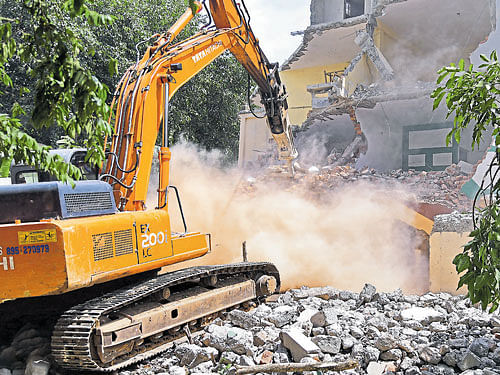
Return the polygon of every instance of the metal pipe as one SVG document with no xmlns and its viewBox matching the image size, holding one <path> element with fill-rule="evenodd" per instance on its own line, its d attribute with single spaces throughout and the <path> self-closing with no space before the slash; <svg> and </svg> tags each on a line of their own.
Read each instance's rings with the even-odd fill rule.
<svg viewBox="0 0 500 375">
<path fill-rule="evenodd" d="M 169 85 L 168 81 L 164 83 L 164 104 L 163 125 L 163 144 L 162 142 L 163 147 L 169 147 L 168 132 L 168 122 L 169 100 Z"/>
</svg>

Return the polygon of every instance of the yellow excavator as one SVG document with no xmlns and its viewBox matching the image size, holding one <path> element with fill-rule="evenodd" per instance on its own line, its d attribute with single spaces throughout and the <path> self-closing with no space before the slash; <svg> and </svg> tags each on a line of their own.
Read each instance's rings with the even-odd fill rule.
<svg viewBox="0 0 500 375">
<path fill-rule="evenodd" d="M 210 249 L 210 234 L 188 231 L 184 220 L 184 232 L 172 232 L 168 210 L 168 191 L 174 191 L 182 213 L 178 190 L 169 184 L 168 112 L 170 99 L 179 88 L 225 51 L 230 50 L 258 85 L 271 132 L 278 146 L 280 158 L 290 163 L 296 156 L 287 115 L 286 91 L 279 78 L 278 65 L 269 63 L 249 25 L 249 16 L 243 0 L 209 0 L 203 3 L 196 2 L 197 12 L 205 7 L 212 23 L 188 39 L 175 43 L 175 38 L 194 16 L 193 8 L 189 8 L 166 33 L 157 35 L 143 57 L 127 70 L 117 87 L 112 105 L 115 129 L 105 164 L 97 181 L 78 181 L 74 187 L 56 181 L 5 186 L 0 191 L 0 314 L 4 317 L 65 306 L 55 322 L 51 340 L 52 356 L 62 368 L 79 371 L 114 371 L 165 350 L 186 331 L 198 330 L 223 311 L 273 293 L 280 288 L 279 272 L 273 264 L 263 262 L 194 267 L 163 274 L 157 273 L 162 267 L 205 255 Z M 159 153 L 159 176 L 157 208 L 146 210 L 146 199 L 156 139 L 160 130 L 162 142 Z"/>
</svg>

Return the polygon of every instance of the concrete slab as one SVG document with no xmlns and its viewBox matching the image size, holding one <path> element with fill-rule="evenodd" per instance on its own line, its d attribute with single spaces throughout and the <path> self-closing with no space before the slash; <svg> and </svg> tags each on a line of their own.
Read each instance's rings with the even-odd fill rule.
<svg viewBox="0 0 500 375">
<path fill-rule="evenodd" d="M 295 328 L 293 328 L 287 331 L 283 331 L 279 334 L 283 345 L 289 350 L 292 355 L 294 361 L 299 362 L 303 358 L 311 354 L 315 354 L 320 353 L 319 347 L 315 344 L 299 330 Z"/>
</svg>

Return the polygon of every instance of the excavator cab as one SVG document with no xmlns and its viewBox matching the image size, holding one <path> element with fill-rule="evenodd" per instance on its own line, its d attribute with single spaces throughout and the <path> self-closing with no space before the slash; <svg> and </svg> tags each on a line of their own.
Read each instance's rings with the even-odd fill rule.
<svg viewBox="0 0 500 375">
<path fill-rule="evenodd" d="M 60 149 L 50 150 L 49 153 L 54 155 L 58 155 L 62 157 L 66 163 L 70 163 L 80 168 L 83 180 L 98 180 L 98 169 L 94 166 L 90 165 L 85 159 L 87 153 L 86 149 L 80 148 L 76 148 L 74 149 Z M 11 179 L 11 184 L 26 184 L 42 182 L 57 181 L 57 179 L 53 176 L 50 173 L 38 170 L 34 167 L 21 164 L 13 164 L 10 169 Z"/>
</svg>

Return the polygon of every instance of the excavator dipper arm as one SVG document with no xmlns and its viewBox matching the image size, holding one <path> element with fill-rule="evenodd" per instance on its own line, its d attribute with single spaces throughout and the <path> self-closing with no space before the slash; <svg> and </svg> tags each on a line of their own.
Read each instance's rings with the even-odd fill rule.
<svg viewBox="0 0 500 375">
<path fill-rule="evenodd" d="M 188 39 L 176 44 L 171 45 L 171 41 L 177 36 L 193 16 L 191 8 L 172 26 L 166 34 L 159 35 L 155 43 L 147 49 L 145 56 L 125 73 L 116 92 L 115 131 L 107 164 L 101 179 L 107 180 L 114 186 L 115 198 L 120 209 L 130 211 L 144 210 L 155 144 L 159 130 L 163 128 L 162 143 L 159 154 L 160 162 L 160 173 L 158 195 L 158 208 L 166 207 L 166 191 L 169 181 L 169 168 L 170 152 L 168 148 L 168 102 L 177 90 L 224 52 L 230 50 L 258 85 L 271 132 L 278 145 L 280 158 L 289 161 L 297 157 L 287 119 L 287 109 L 286 92 L 280 80 L 277 64 L 270 64 L 260 48 L 248 22 L 248 16 L 234 0 L 210 0 L 210 11 L 216 26 L 213 30 L 200 32 Z"/>
</svg>

